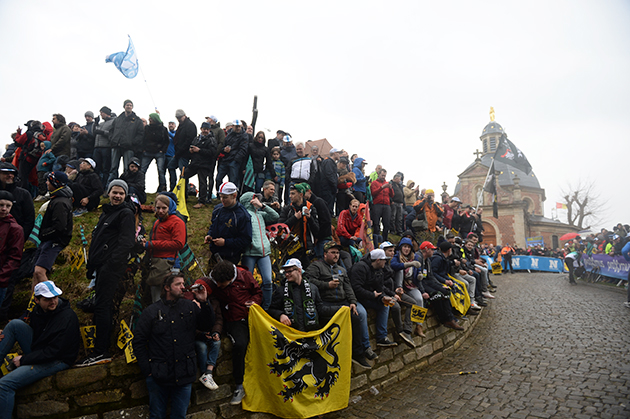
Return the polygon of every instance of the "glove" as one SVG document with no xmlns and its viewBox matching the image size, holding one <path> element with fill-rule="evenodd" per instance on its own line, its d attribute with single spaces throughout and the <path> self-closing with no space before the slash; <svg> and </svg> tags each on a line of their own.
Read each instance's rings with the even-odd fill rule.
<svg viewBox="0 0 630 419">
<path fill-rule="evenodd" d="M 411 261 L 413 262 L 408 262 L 404 263 L 404 267 L 405 269 L 407 268 L 414 267 L 418 269 L 421 269 L 422 267 L 421 263 L 418 261 Z"/>
</svg>

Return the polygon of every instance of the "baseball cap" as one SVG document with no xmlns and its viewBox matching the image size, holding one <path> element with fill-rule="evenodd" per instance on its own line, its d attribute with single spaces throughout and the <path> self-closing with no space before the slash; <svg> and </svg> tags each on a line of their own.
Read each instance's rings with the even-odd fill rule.
<svg viewBox="0 0 630 419">
<path fill-rule="evenodd" d="M 436 249 L 436 248 L 432 243 L 428 241 L 424 241 L 420 246 L 420 250 L 424 250 L 428 248 L 431 249 Z"/>
<path fill-rule="evenodd" d="M 211 129 L 211 124 L 208 122 L 203 122 L 201 125 L 201 129 L 205 128 L 210 129 Z"/>
<path fill-rule="evenodd" d="M 242 126 L 241 121 L 237 119 L 233 121 L 233 125 L 236 126 Z"/>
<path fill-rule="evenodd" d="M 330 154 L 336 153 L 340 153 L 341 151 L 341 150 L 337 148 L 333 148 L 330 150 Z"/>
<path fill-rule="evenodd" d="M 370 252 L 370 256 L 372 261 L 381 260 L 387 260 L 392 259 L 385 255 L 385 251 L 382 249 L 375 249 Z"/>
<path fill-rule="evenodd" d="M 286 142 L 290 142 L 292 141 L 292 137 L 288 135 L 286 135 L 283 137 L 283 141 Z"/>
<path fill-rule="evenodd" d="M 452 197 L 451 199 L 452 201 L 461 203 L 462 201 L 457 197 Z"/>
<path fill-rule="evenodd" d="M 61 295 L 62 291 L 55 285 L 53 281 L 46 281 L 39 283 L 35 286 L 34 291 L 34 296 L 39 297 L 52 298 Z"/>
<path fill-rule="evenodd" d="M 84 158 L 80 160 L 83 161 L 84 161 L 91 165 L 91 166 L 94 170 L 96 167 L 96 163 L 93 159 L 89 158 Z"/>
<path fill-rule="evenodd" d="M 447 251 L 447 250 L 452 248 L 452 245 L 447 241 L 443 241 L 443 242 L 439 244 L 439 247 L 442 252 Z"/>
<path fill-rule="evenodd" d="M 238 192 L 238 189 L 233 182 L 225 182 L 220 185 L 218 193 L 220 194 L 229 195 Z"/>
<path fill-rule="evenodd" d="M 292 259 L 287 260 L 285 264 L 281 268 L 297 267 L 301 270 L 302 270 L 302 265 L 299 259 L 295 258 L 290 258 Z"/>
<path fill-rule="evenodd" d="M 330 241 L 325 243 L 323 248 L 324 252 L 326 252 L 331 249 L 334 248 L 338 248 L 336 249 L 342 250 L 342 246 L 333 241 Z"/>
<path fill-rule="evenodd" d="M 392 243 L 388 241 L 384 241 L 386 242 L 381 243 L 379 247 L 379 248 L 384 250 L 384 249 L 392 247 L 394 247 L 396 246 Z"/>
</svg>

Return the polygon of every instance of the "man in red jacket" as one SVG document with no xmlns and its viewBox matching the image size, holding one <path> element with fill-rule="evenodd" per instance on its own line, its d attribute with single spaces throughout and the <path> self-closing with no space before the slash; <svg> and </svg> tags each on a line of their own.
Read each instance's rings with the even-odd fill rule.
<svg viewBox="0 0 630 419">
<path fill-rule="evenodd" d="M 353 246 L 357 247 L 361 241 L 359 235 L 363 217 L 358 212 L 358 210 L 360 203 L 356 198 L 350 201 L 349 208 L 342 211 L 339 215 L 337 227 L 336 231 L 342 246 Z"/>
<path fill-rule="evenodd" d="M 0 304 L 2 303 L 11 276 L 14 271 L 19 268 L 22 256 L 24 241 L 24 233 L 22 228 L 10 213 L 12 207 L 15 200 L 14 195 L 7 191 L 0 190 Z"/>
<path fill-rule="evenodd" d="M 232 356 L 233 372 L 236 387 L 233 397 L 230 402 L 231 406 L 240 404 L 244 396 L 243 380 L 245 365 L 245 355 L 249 341 L 248 310 L 251 305 L 255 304 L 262 305 L 262 291 L 258 283 L 247 269 L 238 268 L 231 262 L 224 260 L 216 264 L 210 275 L 211 280 L 212 298 L 218 299 L 222 308 L 225 327 L 233 342 Z"/>
<path fill-rule="evenodd" d="M 378 173 L 378 178 L 371 183 L 370 187 L 373 200 L 372 211 L 372 218 L 375 234 L 380 234 L 380 223 L 382 218 L 383 227 L 382 241 L 387 241 L 390 227 L 391 210 L 390 201 L 394 194 L 394 191 L 390 183 L 386 181 L 387 170 L 381 169 Z M 378 245 L 375 241 L 375 246 Z"/>
</svg>

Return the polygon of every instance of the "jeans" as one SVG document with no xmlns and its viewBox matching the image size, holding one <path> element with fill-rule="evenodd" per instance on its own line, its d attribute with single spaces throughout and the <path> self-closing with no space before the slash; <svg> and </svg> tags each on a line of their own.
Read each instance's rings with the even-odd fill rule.
<svg viewBox="0 0 630 419">
<path fill-rule="evenodd" d="M 367 319 L 367 311 L 358 301 L 356 305 L 358 314 L 358 316 L 351 312 L 352 332 L 352 348 L 353 354 L 359 355 L 363 355 L 366 350 L 371 347 L 369 340 L 369 335 Z M 323 301 L 324 306 L 332 306 L 340 309 L 340 304 L 331 302 Z M 322 318 L 320 324 L 324 325 L 331 319 L 329 318 Z M 345 306 L 349 306 L 349 304 L 342 304 Z"/>
<path fill-rule="evenodd" d="M 179 168 L 180 174 L 180 176 L 183 169 L 188 167 L 189 163 L 189 160 L 185 158 L 177 158 L 173 157 L 168 164 L 167 168 L 169 169 L 169 173 L 171 173 L 171 169 L 175 175 L 175 176 L 171 178 L 171 183 L 173 182 L 173 178 L 177 179 L 177 177 L 175 170 Z M 171 191 L 176 187 L 174 186 L 171 189 Z M 177 181 L 176 179 L 175 185 L 176 185 Z"/>
<path fill-rule="evenodd" d="M 232 357 L 233 377 L 236 385 L 242 385 L 245 367 L 245 357 L 249 340 L 249 329 L 247 320 L 244 319 L 240 321 L 227 322 L 226 328 L 233 342 Z"/>
<path fill-rule="evenodd" d="M 165 162 L 165 158 L 163 153 L 147 153 L 145 152 L 142 159 L 141 166 L 141 171 L 145 174 L 145 178 L 149 166 L 151 162 L 155 159 L 158 173 L 159 183 L 158 190 L 166 190 Z"/>
<path fill-rule="evenodd" d="M 381 341 L 387 338 L 387 325 L 389 313 L 389 307 L 383 305 L 383 303 L 379 300 L 373 300 L 367 301 L 361 301 L 361 303 L 366 309 L 371 309 L 376 311 L 376 337 L 377 341 Z"/>
<path fill-rule="evenodd" d="M 512 265 L 512 256 L 510 255 L 503 255 L 503 270 L 507 272 L 508 266 L 511 273 L 515 273 L 514 272 Z"/>
<path fill-rule="evenodd" d="M 390 205 L 380 204 L 373 204 L 372 209 L 372 213 L 373 229 L 374 233 L 379 234 L 381 233 L 380 225 L 381 219 L 383 224 L 382 240 L 387 242 L 390 228 L 391 210 Z"/>
<path fill-rule="evenodd" d="M 273 292 L 272 275 L 272 266 L 270 256 L 261 257 L 259 256 L 249 256 L 243 255 L 241 260 L 243 265 L 247 267 L 249 271 L 253 273 L 255 265 L 257 265 L 262 278 L 262 293 L 263 298 L 262 305 L 263 309 L 267 310 L 270 306 Z"/>
<path fill-rule="evenodd" d="M 196 175 L 198 176 L 199 189 L 198 202 L 204 204 L 209 204 L 211 201 L 212 193 L 212 189 L 214 182 L 213 176 L 214 172 L 214 165 L 211 167 L 202 167 L 191 164 L 184 173 L 187 185 L 190 178 Z"/>
<path fill-rule="evenodd" d="M 195 341 L 195 346 L 197 355 L 198 365 L 199 369 L 202 374 L 206 372 L 208 366 L 216 367 L 216 362 L 219 355 L 220 348 L 221 344 L 220 340 L 216 341 L 212 339 L 206 339 L 202 341 L 198 340 Z"/>
<path fill-rule="evenodd" d="M 217 192 L 220 186 L 223 182 L 224 177 L 228 174 L 229 181 L 235 184 L 238 190 L 240 187 L 240 181 L 241 177 L 239 172 L 240 170 L 240 163 L 235 161 L 227 162 L 219 161 L 218 170 L 217 168 L 216 186 Z"/>
<path fill-rule="evenodd" d="M 173 191 L 175 189 L 177 182 L 177 174 L 176 169 L 175 167 L 171 167 L 171 161 L 175 160 L 174 159 L 174 156 L 165 156 L 165 167 L 167 168 L 169 175 L 169 191 Z"/>
<path fill-rule="evenodd" d="M 118 172 L 121 156 L 123 159 L 123 172 L 127 169 L 131 160 L 134 156 L 134 151 L 125 149 L 118 147 L 113 147 L 111 150 L 111 168 L 108 180 L 108 184 L 113 180 L 119 177 L 119 172 Z"/>
<path fill-rule="evenodd" d="M 42 364 L 21 366 L 0 379 L 0 415 L 0 419 L 10 419 L 14 405 L 15 392 L 19 389 L 70 367 L 63 362 L 58 360 Z M 29 354 L 31 351 L 33 332 L 30 326 L 21 320 L 12 320 L 3 331 L 4 337 L 0 343 L 0 359 L 4 361 L 4 358 L 16 342 L 18 342 L 24 354 Z"/>
<path fill-rule="evenodd" d="M 171 403 L 170 419 L 185 419 L 188 406 L 190 401 L 192 384 L 188 384 L 183 386 L 171 385 L 167 386 L 156 383 L 151 376 L 146 378 L 146 382 L 149 395 L 150 419 L 166 419 L 167 404 L 170 397 Z"/>
<path fill-rule="evenodd" d="M 349 247 L 351 246 L 358 247 L 361 242 L 361 239 L 357 238 L 356 240 L 349 239 L 345 237 L 340 237 L 342 236 L 339 237 L 341 245 L 345 247 Z"/>
<path fill-rule="evenodd" d="M 488 292 L 488 283 L 489 285 L 488 278 L 488 268 L 481 265 L 475 264 L 475 267 L 480 269 L 481 271 L 480 275 L 481 277 L 481 283 L 480 288 L 479 286 L 481 292 Z"/>
<path fill-rule="evenodd" d="M 101 180 L 104 189 L 108 182 L 110 170 L 111 170 L 111 161 L 112 153 L 110 148 L 106 147 L 99 147 L 94 149 L 94 158 L 96 165 L 96 172 Z"/>
<path fill-rule="evenodd" d="M 454 278 L 458 279 L 466 284 L 467 289 L 471 302 L 471 303 L 475 300 L 476 280 L 474 276 L 466 274 L 467 275 L 462 275 L 459 273 L 455 273 Z"/>
<path fill-rule="evenodd" d="M 403 203 L 391 203 L 390 207 L 391 209 L 390 227 L 394 232 L 399 233 L 403 232 Z"/>
</svg>

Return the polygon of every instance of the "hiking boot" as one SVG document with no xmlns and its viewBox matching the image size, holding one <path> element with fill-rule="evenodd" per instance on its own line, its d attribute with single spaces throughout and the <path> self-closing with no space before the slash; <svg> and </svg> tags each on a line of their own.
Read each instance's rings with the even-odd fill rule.
<svg viewBox="0 0 630 419">
<path fill-rule="evenodd" d="M 364 355 L 368 360 L 374 360 L 378 358 L 378 355 L 373 351 L 371 347 L 365 350 Z"/>
<path fill-rule="evenodd" d="M 101 364 L 109 363 L 112 361 L 111 357 L 107 354 L 94 354 L 86 357 L 75 364 L 76 367 L 83 367 Z"/>
<path fill-rule="evenodd" d="M 371 369 L 372 365 L 368 362 L 365 356 L 361 355 L 354 355 L 351 360 L 364 368 Z"/>
<path fill-rule="evenodd" d="M 212 372 L 208 371 L 205 372 L 199 379 L 199 380 L 204 386 L 210 390 L 217 390 L 219 387 L 214 380 Z"/>
<path fill-rule="evenodd" d="M 378 341 L 377 342 L 377 346 L 384 347 L 394 347 L 398 345 L 397 343 L 390 341 L 387 337 L 383 339 Z"/>
<path fill-rule="evenodd" d="M 242 400 L 245 395 L 245 394 L 244 390 L 242 386 L 239 386 L 235 391 L 231 400 L 230 401 L 230 405 L 237 405 L 241 404 Z"/>
<path fill-rule="evenodd" d="M 446 327 L 451 328 L 455 330 L 464 330 L 464 328 L 456 323 L 452 320 L 442 324 Z"/>
<path fill-rule="evenodd" d="M 88 212 L 88 211 L 85 207 L 81 207 L 79 208 L 73 212 L 73 217 L 79 217 Z"/>
<path fill-rule="evenodd" d="M 398 334 L 405 344 L 411 348 L 415 348 L 416 346 L 412 338 L 408 332 L 403 331 Z"/>
</svg>

